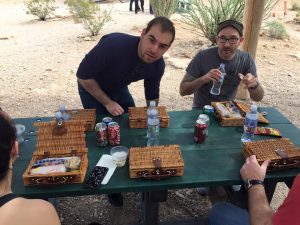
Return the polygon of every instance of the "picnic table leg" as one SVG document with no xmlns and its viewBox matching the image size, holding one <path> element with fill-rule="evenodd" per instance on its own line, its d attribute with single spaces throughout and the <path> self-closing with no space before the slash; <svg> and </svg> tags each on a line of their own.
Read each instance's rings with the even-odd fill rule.
<svg viewBox="0 0 300 225">
<path fill-rule="evenodd" d="M 157 225 L 159 221 L 159 203 L 167 200 L 167 190 L 162 190 L 164 191 L 150 191 L 142 192 L 141 201 L 141 217 L 142 225 Z"/>
</svg>

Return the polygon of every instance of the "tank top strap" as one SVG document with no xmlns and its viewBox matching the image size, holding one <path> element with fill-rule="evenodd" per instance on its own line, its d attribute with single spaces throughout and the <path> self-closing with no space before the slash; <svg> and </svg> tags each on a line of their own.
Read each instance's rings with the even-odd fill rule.
<svg viewBox="0 0 300 225">
<path fill-rule="evenodd" d="M 17 195 L 13 193 L 10 193 L 1 197 L 0 198 L 0 207 L 1 207 L 8 202 L 14 199 L 20 197 L 18 196 Z"/>
</svg>

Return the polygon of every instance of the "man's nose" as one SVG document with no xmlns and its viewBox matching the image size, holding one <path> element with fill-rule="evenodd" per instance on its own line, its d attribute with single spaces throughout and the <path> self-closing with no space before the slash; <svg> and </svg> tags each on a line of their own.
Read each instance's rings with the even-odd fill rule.
<svg viewBox="0 0 300 225">
<path fill-rule="evenodd" d="M 230 45 L 228 38 L 224 44 L 224 46 L 230 46 Z"/>
</svg>

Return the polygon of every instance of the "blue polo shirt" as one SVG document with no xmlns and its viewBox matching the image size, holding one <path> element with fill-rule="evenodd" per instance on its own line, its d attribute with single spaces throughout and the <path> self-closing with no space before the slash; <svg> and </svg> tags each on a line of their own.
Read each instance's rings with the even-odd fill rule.
<svg viewBox="0 0 300 225">
<path fill-rule="evenodd" d="M 98 44 L 87 54 L 80 64 L 77 73 L 77 77 L 81 79 L 95 79 L 104 92 L 108 93 L 111 92 L 118 92 L 119 89 L 128 85 L 132 82 L 144 79 L 145 97 L 148 100 L 159 98 L 159 93 L 160 81 L 164 73 L 165 65 L 163 58 L 162 58 L 155 62 L 150 64 L 145 63 L 138 57 L 138 46 L 140 37 L 130 35 L 121 33 L 112 33 L 102 37 Z"/>
</svg>

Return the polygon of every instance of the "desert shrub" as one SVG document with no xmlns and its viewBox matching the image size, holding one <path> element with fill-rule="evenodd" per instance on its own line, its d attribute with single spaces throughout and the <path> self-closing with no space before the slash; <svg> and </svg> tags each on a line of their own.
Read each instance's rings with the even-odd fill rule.
<svg viewBox="0 0 300 225">
<path fill-rule="evenodd" d="M 291 10 L 295 11 L 299 11 L 300 9 L 300 1 L 298 0 L 294 0 L 293 2 L 292 0 L 292 5 Z"/>
<path fill-rule="evenodd" d="M 212 44 L 216 44 L 215 36 L 216 38 L 216 32 L 217 24 L 222 21 L 229 19 L 234 19 L 238 21 L 242 22 L 243 16 L 244 11 L 245 1 L 241 0 L 207 0 L 206 2 L 197 0 L 190 0 L 191 5 L 189 10 L 182 14 L 183 18 L 183 22 L 190 25 L 197 29 L 198 33 L 204 35 Z M 270 16 L 270 12 L 273 7 L 277 4 L 278 0 L 265 0 L 265 7 L 264 20 Z"/>
<path fill-rule="evenodd" d="M 100 31 L 106 22 L 110 21 L 111 19 L 111 11 L 103 10 L 100 9 L 99 5 L 92 0 L 65 0 L 65 4 L 67 4 L 69 11 L 73 18 L 76 23 L 82 23 L 85 29 L 89 31 L 92 36 L 97 36 Z"/>
<path fill-rule="evenodd" d="M 64 2 L 68 7 L 70 13 L 76 24 L 81 22 L 81 19 L 86 18 L 84 19 L 91 17 L 99 11 L 99 6 L 91 0 L 65 0 Z"/>
<path fill-rule="evenodd" d="M 283 24 L 277 21 L 271 21 L 266 24 L 266 29 L 268 36 L 272 38 L 281 39 L 288 38 L 289 36 Z"/>
<path fill-rule="evenodd" d="M 109 11 L 103 10 L 105 11 L 100 11 L 90 17 L 84 18 L 82 20 L 84 27 L 84 28 L 90 32 L 92 36 L 94 36 L 98 35 L 98 34 L 106 22 L 110 21 L 111 19 L 111 15 L 110 17 L 111 12 Z"/>
<path fill-rule="evenodd" d="M 178 0 L 150 0 L 150 2 L 152 6 L 153 12 L 155 17 L 159 16 L 163 16 L 168 18 L 172 17 L 171 16 L 175 11 L 178 5 Z"/>
<path fill-rule="evenodd" d="M 26 13 L 29 14 L 31 14 L 38 17 L 40 20 L 44 21 L 54 12 L 57 7 L 55 5 L 54 7 L 55 0 L 32 0 L 28 2 L 26 2 L 24 3 L 27 9 Z"/>
</svg>

